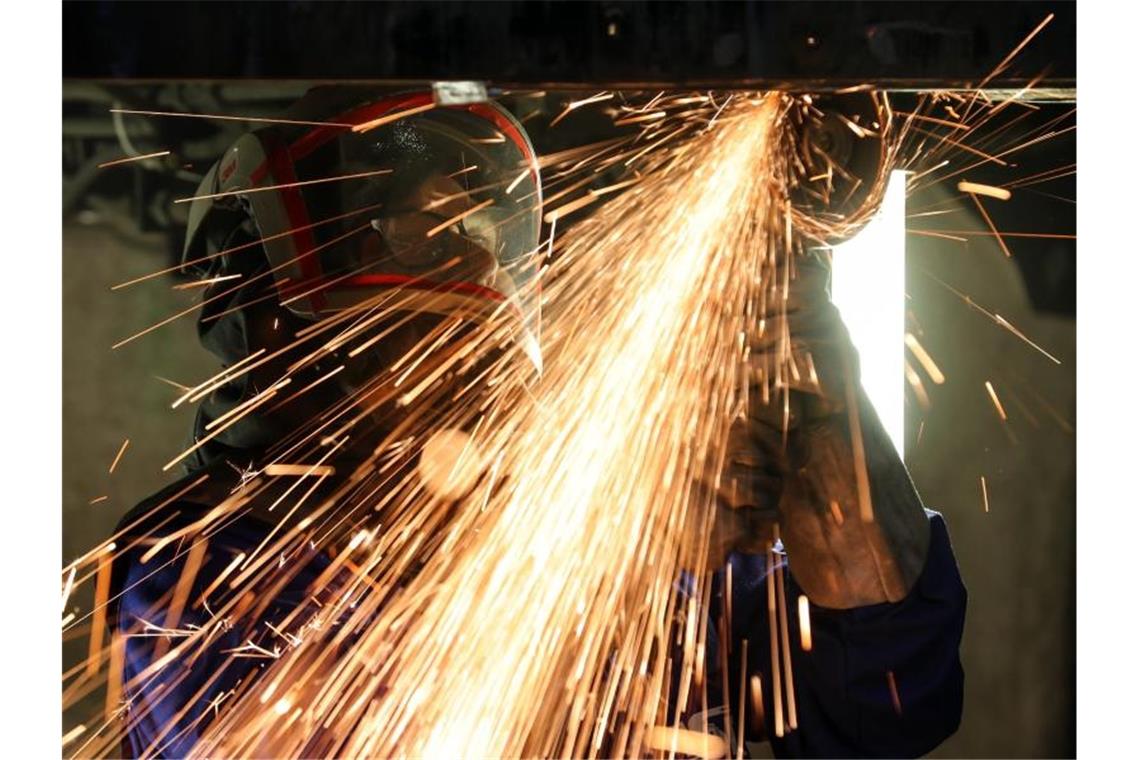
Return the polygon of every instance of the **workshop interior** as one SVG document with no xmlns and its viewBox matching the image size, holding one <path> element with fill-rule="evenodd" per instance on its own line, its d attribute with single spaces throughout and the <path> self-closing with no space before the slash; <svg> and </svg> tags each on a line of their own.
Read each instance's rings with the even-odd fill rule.
<svg viewBox="0 0 1140 760">
<path fill-rule="evenodd" d="M 1070 2 L 302 2 L 98 2 L 63 5 L 62 200 L 63 321 L 62 754 L 67 757 L 348 756 L 782 757 L 786 756 L 1073 757 L 1076 752 L 1076 5 Z M 796 259 L 828 262 L 827 291 L 857 357 L 843 367 L 841 436 L 860 472 L 878 467 L 873 442 L 898 463 L 890 487 L 845 470 L 852 502 L 822 497 L 814 529 L 795 529 L 790 506 L 748 507 L 706 519 L 671 473 L 704 487 L 699 440 L 721 440 L 758 391 L 831 401 L 825 351 L 739 381 L 730 358 L 773 302 L 754 295 L 794 291 Z M 873 598 L 881 649 L 841 640 L 853 603 L 822 604 L 796 546 L 810 531 L 884 525 L 872 549 L 851 549 L 835 566 L 896 541 L 885 521 L 904 491 L 937 517 L 912 578 L 896 552 L 904 587 Z M 423 290 L 420 269 L 328 270 L 314 298 L 309 266 L 362 229 L 394 250 L 423 187 L 431 220 L 413 220 L 417 241 L 455 234 L 470 250 L 482 212 L 528 241 L 495 236 L 495 277 Z M 428 293 L 421 359 L 390 358 L 368 315 L 417 288 Z M 452 370 L 432 356 L 453 322 L 477 321 L 496 353 Z M 306 551 L 321 559 L 316 585 L 351 589 L 287 608 L 268 598 L 310 571 Z M 466 140 L 443 184 L 399 185 L 422 157 Z M 756 582 L 702 541 L 726 529 L 753 536 L 731 545 L 744 557 L 762 555 Z M 222 549 L 223 535 L 264 508 L 273 527 L 246 546 Z M 964 590 L 955 612 L 939 611 L 936 559 Z M 817 408 L 773 407 L 776 445 Z M 395 433 L 367 398 L 392 371 Z M 747 359 L 801 344 L 788 300 L 787 338 L 753 344 Z M 433 382 L 496 376 L 478 402 Z M 273 456 L 258 462 L 234 432 L 262 412 L 271 423 L 247 433 Z M 907 667 L 887 664 L 922 625 L 934 627 Z M 763 640 L 731 635 L 747 614 L 763 623 Z M 827 467 L 823 435 L 796 468 Z M 217 400 L 251 366 L 263 368 L 231 400 Z M 861 688 L 883 711 L 844 712 Z M 462 448 L 442 465 L 431 474 L 426 452 Z M 345 203 L 380 207 L 359 227 Z M 494 306 L 439 306 L 489 292 Z M 516 577 L 524 591 L 493 595 L 494 584 Z M 254 614 L 260 638 L 235 636 Z M 127 601 L 163 579 L 148 604 Z M 359 142 L 383 158 L 354 158 Z"/>
</svg>

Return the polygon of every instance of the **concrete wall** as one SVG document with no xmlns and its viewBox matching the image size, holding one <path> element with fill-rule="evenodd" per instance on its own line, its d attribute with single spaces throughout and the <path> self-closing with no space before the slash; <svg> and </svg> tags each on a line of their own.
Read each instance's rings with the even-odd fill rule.
<svg viewBox="0 0 1140 760">
<path fill-rule="evenodd" d="M 968 245 L 936 238 L 908 237 L 908 304 L 926 333 L 921 340 L 947 377 L 946 384 L 931 388 L 932 407 L 928 413 L 908 408 L 908 467 L 927 505 L 945 513 L 969 597 L 963 655 L 966 678 L 966 700 L 961 730 L 934 753 L 934 757 L 1075 757 L 1076 472 L 1075 459 L 1075 320 L 1037 314 L 1030 307 L 1019 272 L 991 237 L 970 237 Z M 940 285 L 935 276 L 970 296 L 977 304 L 999 314 L 1063 362 L 1057 366 Z M 1010 419 L 1003 426 L 984 386 L 990 379 Z M 1011 243 L 1020 252 L 1031 253 L 1036 241 L 1023 238 Z M 985 476 L 990 507 L 986 513 L 979 477 Z M 918 425 L 924 420 L 922 438 L 916 444 Z M 1036 397 L 1053 407 L 1062 424 Z"/>
</svg>

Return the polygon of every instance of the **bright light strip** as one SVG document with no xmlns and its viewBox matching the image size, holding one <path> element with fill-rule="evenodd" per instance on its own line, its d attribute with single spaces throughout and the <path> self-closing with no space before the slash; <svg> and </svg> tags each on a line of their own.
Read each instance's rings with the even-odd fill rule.
<svg viewBox="0 0 1140 760">
<path fill-rule="evenodd" d="M 832 287 L 832 299 L 840 311 L 860 358 L 862 384 L 884 427 L 900 455 L 904 455 L 904 382 L 905 286 L 905 171 L 893 171 L 879 213 L 856 237 L 834 248 Z"/>
</svg>

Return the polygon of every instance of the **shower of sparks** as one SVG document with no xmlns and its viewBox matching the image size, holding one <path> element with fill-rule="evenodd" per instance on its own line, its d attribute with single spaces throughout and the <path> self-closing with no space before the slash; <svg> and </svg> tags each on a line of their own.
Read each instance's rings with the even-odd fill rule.
<svg viewBox="0 0 1140 760">
<path fill-rule="evenodd" d="M 980 476 L 980 484 L 983 498 L 984 512 L 989 513 L 989 503 L 987 486 L 985 476 Z"/>
<path fill-rule="evenodd" d="M 729 425 L 748 403 L 741 382 L 746 340 L 764 303 L 786 292 L 774 281 L 779 256 L 859 228 L 877 204 L 873 192 L 860 217 L 818 220 L 790 203 L 789 114 L 812 107 L 809 97 L 659 93 L 639 104 L 605 91 L 568 104 L 552 126 L 577 108 L 600 102 L 630 134 L 540 157 L 546 195 L 544 375 L 534 383 L 509 351 L 484 367 L 479 358 L 511 343 L 517 327 L 499 310 L 479 324 L 472 344 L 449 347 L 464 319 L 445 320 L 402 359 L 271 447 L 262 462 L 240 462 L 240 482 L 188 527 L 124 539 L 129 527 L 65 567 L 64 611 L 78 586 L 93 582 L 95 605 L 64 617 L 64 636 L 88 636 L 89 659 L 64 675 L 65 710 L 113 679 L 101 710 L 75 729 L 89 736 L 76 752 L 85 756 L 113 755 L 131 722 L 153 720 L 148 702 L 122 700 L 148 684 L 174 689 L 188 671 L 173 664 L 192 658 L 224 629 L 244 632 L 228 655 L 264 664 L 257 682 L 221 683 L 196 719 L 206 728 L 193 756 L 725 756 L 741 748 L 743 722 L 784 736 L 798 726 L 789 615 L 797 614 L 801 649 L 812 648 L 808 598 L 786 599 L 783 554 L 766 552 L 769 638 L 770 678 L 739 672 L 740 713 L 725 717 L 727 739 L 678 725 L 682 711 L 707 700 L 706 627 L 713 573 L 706 540 L 716 519 L 711 496 L 695 495 L 694 483 L 722 463 Z M 224 384 L 287 359 L 285 373 L 228 415 L 212 420 L 207 440 L 266 404 L 285 404 L 346 368 L 322 366 L 317 380 L 292 381 L 335 349 L 354 357 L 384 338 L 408 295 L 396 291 L 303 327 L 285 350 L 259 351 L 190 388 L 172 405 L 197 402 Z M 878 131 L 885 139 L 882 185 L 890 168 L 909 168 L 911 190 L 963 173 L 946 155 L 960 150 L 991 163 L 1065 128 L 980 150 L 977 128 L 1002 107 L 941 94 L 894 115 L 883 97 Z M 178 613 L 139 622 L 130 635 L 153 637 L 165 653 L 119 689 L 122 637 L 108 637 L 111 563 L 133 548 L 156 573 L 176 558 L 182 569 L 169 606 L 206 615 L 207 625 L 184 625 Z M 414 465 L 434 430 L 469 430 L 470 443 L 440 467 L 477 472 L 457 493 L 434 492 Z M 272 523 L 260 546 L 224 560 L 224 569 L 205 575 L 210 536 L 261 502 Z M 266 606 L 314 551 L 328 558 L 306 606 L 269 620 Z M 905 344 L 935 385 L 946 378 L 913 334 Z M 830 504 L 832 519 L 842 525 L 844 506 L 871 520 L 870 499 Z M 376 431 L 376 415 L 395 404 L 406 417 L 394 430 Z M 206 472 L 150 511 L 154 515 L 212 478 Z M 777 387 L 796 366 L 779 355 L 772 372 Z M 1011 324 L 959 296 L 1043 354 Z M 962 183 L 975 202 L 999 189 Z M 367 455 L 342 467 L 339 453 L 364 447 Z M 607 168 L 625 173 L 606 187 L 593 186 Z M 675 585 L 683 569 L 694 583 L 683 597 Z M 902 712 L 893 672 L 886 674 L 895 709 Z M 589 208 L 588 218 L 562 226 L 569 213 Z M 509 195 L 526 176 L 512 174 L 503 182 Z M 868 127 L 847 123 L 857 139 L 871 139 Z M 989 380 L 985 387 L 1004 421 L 1004 411 Z M 362 131 L 378 125 L 317 123 Z M 763 690 L 768 689 L 774 715 L 764 716 Z M 151 749 L 174 739 L 171 725 Z"/>
<path fill-rule="evenodd" d="M 302 475 L 267 510 L 281 515 L 280 526 L 193 599 L 184 576 L 175 595 L 181 608 L 209 602 L 212 617 L 232 621 L 256 614 L 248 601 L 297 568 L 283 559 L 310 544 L 327 547 L 334 558 L 320 586 L 335 582 L 344 592 L 318 594 L 320 626 L 298 613 L 274 624 L 283 637 L 271 650 L 258 643 L 231 655 L 268 658 L 259 691 L 226 700 L 199 749 L 203 754 L 319 754 L 638 755 L 649 751 L 651 732 L 675 723 L 661 708 L 673 673 L 680 675 L 685 703 L 696 698 L 697 657 L 705 638 L 694 633 L 709 587 L 707 545 L 691 539 L 712 526 L 712 497 L 693 498 L 691 484 L 722 457 L 729 423 L 745 401 L 739 394 L 747 318 L 767 291 L 775 299 L 774 256 L 784 241 L 787 177 L 780 156 L 785 96 L 658 104 L 686 114 L 666 127 L 672 138 L 650 153 L 633 144 L 612 158 L 640 163 L 640 178 L 594 191 L 608 199 L 595 215 L 551 242 L 558 250 L 544 292 L 553 317 L 545 334 L 549 369 L 533 388 L 510 380 L 487 385 L 487 403 L 450 404 L 449 420 L 415 415 L 405 428 L 346 480 L 357 489 L 313 496 L 330 472 L 323 463 L 384 400 L 455 393 L 438 381 L 446 367 L 461 368 L 475 351 L 436 352 L 449 333 L 448 322 L 423 342 L 421 359 L 401 365 L 295 439 L 284 441 L 261 473 Z M 378 504 L 374 495 L 416 453 L 406 434 L 435 424 L 460 428 L 473 421 L 476 450 L 487 453 L 484 479 L 446 511 L 414 477 L 395 482 Z M 149 543 L 143 561 L 171 547 L 196 574 L 206 536 L 273 482 L 254 473 L 195 525 Z M 384 309 L 376 302 L 302 330 L 295 347 L 368 343 Z M 785 677 L 778 690 L 795 726 L 786 605 L 781 581 L 774 641 Z M 271 358 L 257 351 L 175 401 L 191 401 Z M 181 632 L 148 675 L 200 645 L 209 628 Z M 288 386 L 285 376 L 218 423 L 211 436 Z M 696 600 L 679 607 L 672 583 L 683 566 L 697 579 Z M 689 622 L 679 660 L 670 656 L 671 628 L 659 624 L 679 613 Z M 108 598 L 97 599 L 91 647 L 101 642 Z M 286 700 L 300 711 L 281 721 L 270 700 Z M 495 327 L 483 339 L 500 344 L 505 333 Z M 385 523 L 377 532 L 361 500 Z M 146 706 L 136 706 L 132 719 L 145 719 Z"/>
<path fill-rule="evenodd" d="M 409 617 L 410 601 L 379 606 L 376 595 L 363 595 L 350 621 L 371 620 L 349 655 L 336 662 L 325 685 L 296 681 L 296 703 L 308 705 L 300 721 L 335 727 L 321 749 L 355 755 L 500 756 L 645 752 L 651 727 L 672 722 L 658 713 L 658 695 L 666 688 L 668 640 L 652 621 L 665 619 L 675 602 L 671 583 L 686 557 L 685 526 L 710 519 L 710 504 L 691 499 L 689 486 L 727 432 L 728 414 L 706 414 L 709 398 L 722 398 L 735 408 L 737 341 L 749 303 L 765 284 L 768 227 L 753 221 L 780 213 L 778 164 L 772 160 L 780 100 L 774 97 L 722 115 L 719 128 L 566 235 L 545 296 L 560 306 L 546 335 L 552 359 L 532 401 L 495 405 L 481 424 L 480 450 L 498 453 L 496 467 L 512 481 L 512 489 L 477 490 L 459 506 L 441 550 L 431 556 L 406 594 L 423 600 Z M 298 752 L 296 731 L 285 732 L 259 709 L 239 706 L 219 721 L 206 745 L 223 754 L 244 754 L 255 745 L 276 755 Z M 274 663 L 265 675 L 271 686 L 316 666 L 328 652 L 310 639 Z M 389 534 L 361 565 L 381 587 L 393 572 L 381 558 L 403 556 Z M 672 663 L 687 684 L 693 677 L 696 639 L 692 637 L 681 662 Z M 704 556 L 699 550 L 689 563 L 703 570 Z M 575 339 L 588 324 L 593 340 Z"/>
</svg>

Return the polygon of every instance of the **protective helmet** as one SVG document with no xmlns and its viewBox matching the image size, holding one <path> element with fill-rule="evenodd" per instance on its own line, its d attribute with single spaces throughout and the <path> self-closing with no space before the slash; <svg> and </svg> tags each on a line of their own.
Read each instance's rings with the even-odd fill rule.
<svg viewBox="0 0 1140 760">
<path fill-rule="evenodd" d="M 512 333 L 530 361 L 541 371 L 539 293 L 541 186 L 536 156 L 524 129 L 505 108 L 492 101 L 439 106 L 429 90 L 361 100 L 357 89 L 352 107 L 328 109 L 320 118 L 262 128 L 240 138 L 206 174 L 192 203 L 183 262 L 188 270 L 204 257 L 210 215 L 241 215 L 254 222 L 282 305 L 309 321 L 347 309 L 370 308 L 379 302 L 406 312 L 478 318 L 506 315 L 518 329 Z"/>
</svg>

